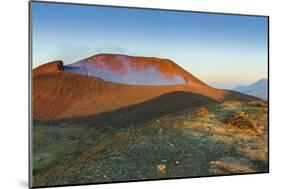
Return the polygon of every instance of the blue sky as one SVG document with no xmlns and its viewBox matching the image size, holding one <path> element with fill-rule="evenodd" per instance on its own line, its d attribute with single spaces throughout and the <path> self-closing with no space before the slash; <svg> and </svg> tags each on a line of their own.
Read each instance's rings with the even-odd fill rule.
<svg viewBox="0 0 281 189">
<path fill-rule="evenodd" d="M 249 84 L 267 76 L 267 17 L 262 17 L 244 16 L 170 11 L 135 9 L 59 4 L 32 2 L 33 59 L 33 67 L 58 59 L 63 61 L 67 64 L 74 62 L 99 53 L 116 53 L 143 56 L 151 56 L 170 59 L 203 81 L 213 86 L 223 88 L 232 88 L 238 85 L 245 84 Z"/>
</svg>

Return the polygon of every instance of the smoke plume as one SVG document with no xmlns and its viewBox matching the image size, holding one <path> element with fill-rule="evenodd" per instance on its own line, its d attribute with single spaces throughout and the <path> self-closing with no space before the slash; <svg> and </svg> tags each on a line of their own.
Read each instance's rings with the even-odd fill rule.
<svg viewBox="0 0 281 189">
<path fill-rule="evenodd" d="M 141 68 L 137 68 L 133 66 L 129 59 L 125 57 L 118 57 L 119 61 L 122 66 L 116 69 L 114 69 L 108 65 L 105 61 L 99 60 L 96 62 L 88 62 L 88 60 L 83 60 L 63 67 L 65 71 L 67 71 L 82 74 L 80 75 L 92 76 L 100 78 L 104 80 L 113 82 L 117 83 L 121 83 L 139 85 L 168 85 L 181 84 L 185 84 L 186 82 L 182 77 L 177 75 L 171 76 L 166 75 L 160 71 L 156 67 L 152 65 Z"/>
</svg>

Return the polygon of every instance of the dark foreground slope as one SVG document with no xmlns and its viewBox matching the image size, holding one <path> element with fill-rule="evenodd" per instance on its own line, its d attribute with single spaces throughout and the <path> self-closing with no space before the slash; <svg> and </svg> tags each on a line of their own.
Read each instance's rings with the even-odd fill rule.
<svg viewBox="0 0 281 189">
<path fill-rule="evenodd" d="M 204 116 L 197 116 L 198 107 L 184 108 L 186 104 L 163 107 L 156 106 L 169 97 L 163 96 L 146 103 L 99 115 L 68 120 L 57 120 L 53 122 L 42 122 L 36 123 L 37 127 L 34 127 L 33 180 L 34 186 L 95 183 L 121 181 L 201 176 L 212 175 L 263 172 L 268 172 L 267 125 L 267 107 L 257 106 L 251 102 L 232 103 L 233 106 L 223 106 L 212 100 L 202 97 L 199 104 L 193 104 L 200 107 L 205 100 L 208 105 L 203 105 L 210 112 Z M 244 112 L 248 117 L 256 121 L 256 129 L 238 128 L 224 122 L 235 112 Z M 193 95 L 181 93 L 169 94 L 185 101 Z M 156 105 L 155 109 L 148 111 L 150 104 Z M 158 167 L 166 167 L 161 171 Z"/>
</svg>

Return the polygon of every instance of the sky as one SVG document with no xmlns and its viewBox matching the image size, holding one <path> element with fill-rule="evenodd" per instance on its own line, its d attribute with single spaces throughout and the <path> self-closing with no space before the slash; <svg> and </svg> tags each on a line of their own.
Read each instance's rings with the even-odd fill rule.
<svg viewBox="0 0 281 189">
<path fill-rule="evenodd" d="M 218 14 L 173 11 L 108 7 L 75 5 L 37 2 L 32 2 L 32 56 L 33 68 L 45 63 L 55 60 L 62 60 L 66 65 L 99 53 L 112 53 L 143 56 L 149 56 L 170 59 L 203 81 L 214 87 L 231 89 L 239 85 L 248 85 L 262 78 L 267 78 L 267 51 L 268 45 L 267 32 L 267 17 L 245 16 Z"/>
</svg>

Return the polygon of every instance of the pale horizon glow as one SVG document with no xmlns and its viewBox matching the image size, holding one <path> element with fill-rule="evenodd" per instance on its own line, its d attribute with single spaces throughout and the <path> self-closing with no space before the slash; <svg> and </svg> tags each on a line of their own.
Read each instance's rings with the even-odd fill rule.
<svg viewBox="0 0 281 189">
<path fill-rule="evenodd" d="M 151 10 L 104 7 L 92 6 L 72 5 L 32 2 L 32 26 L 33 68 L 45 63 L 56 60 L 62 60 L 66 65 L 100 53 L 110 53 L 152 57 L 166 58 L 173 61 L 201 80 L 212 86 L 222 88 L 233 88 L 239 85 L 247 85 L 263 78 L 267 78 L 267 51 L 268 47 L 267 34 L 267 17 L 239 16 L 231 15 Z"/>
</svg>

